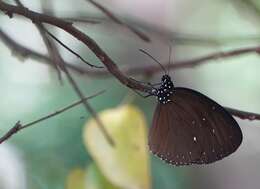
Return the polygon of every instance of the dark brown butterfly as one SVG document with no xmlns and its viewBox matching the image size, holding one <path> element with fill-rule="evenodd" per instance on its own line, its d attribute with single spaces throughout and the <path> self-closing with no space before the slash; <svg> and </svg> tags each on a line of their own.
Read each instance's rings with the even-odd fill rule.
<svg viewBox="0 0 260 189">
<path fill-rule="evenodd" d="M 162 78 L 159 88 L 153 88 L 152 95 L 157 96 L 158 104 L 154 113 L 152 126 L 149 132 L 149 140 L 148 144 L 151 152 L 166 162 L 174 165 L 207 164 L 217 161 L 235 152 L 242 142 L 242 133 L 238 124 L 232 116 L 221 106 L 206 96 L 196 91 L 186 88 L 174 87 L 173 83 L 169 75 L 165 74 Z"/>
</svg>

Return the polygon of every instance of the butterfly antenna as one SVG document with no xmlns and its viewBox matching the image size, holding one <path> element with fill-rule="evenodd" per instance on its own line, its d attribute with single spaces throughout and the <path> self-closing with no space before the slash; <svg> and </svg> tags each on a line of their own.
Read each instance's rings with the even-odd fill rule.
<svg viewBox="0 0 260 189">
<path fill-rule="evenodd" d="M 151 55 L 149 53 L 142 49 L 139 49 L 139 51 L 150 57 L 152 59 L 157 63 L 159 64 L 162 69 L 165 73 L 166 74 L 167 73 L 165 69 L 162 64 Z"/>
<path fill-rule="evenodd" d="M 172 50 L 172 46 L 170 43 L 169 48 L 169 56 L 168 69 L 168 75 L 170 71 L 171 59 Z"/>
</svg>

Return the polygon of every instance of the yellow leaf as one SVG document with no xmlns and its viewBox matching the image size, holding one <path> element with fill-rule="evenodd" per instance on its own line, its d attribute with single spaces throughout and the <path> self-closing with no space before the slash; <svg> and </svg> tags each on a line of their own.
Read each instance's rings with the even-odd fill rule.
<svg viewBox="0 0 260 189">
<path fill-rule="evenodd" d="M 67 178 L 66 189 L 85 189 L 85 179 L 86 173 L 85 175 L 85 170 L 84 170 L 80 168 L 76 168 L 72 170 L 69 174 Z"/>
<path fill-rule="evenodd" d="M 93 119 L 86 124 L 84 132 L 84 139 L 87 149 L 99 167 L 101 171 L 110 181 L 116 185 L 126 189 L 150 189 L 150 168 L 148 151 L 147 146 L 147 126 L 143 113 L 137 108 L 130 105 L 125 105 L 114 109 L 105 110 L 98 115 L 115 142 L 115 146 L 111 146 L 106 140 L 97 125 Z"/>
<path fill-rule="evenodd" d="M 96 165 L 94 163 L 90 165 L 87 170 L 86 182 L 85 189 L 119 189 L 119 188 L 115 186 L 104 177 Z"/>
</svg>

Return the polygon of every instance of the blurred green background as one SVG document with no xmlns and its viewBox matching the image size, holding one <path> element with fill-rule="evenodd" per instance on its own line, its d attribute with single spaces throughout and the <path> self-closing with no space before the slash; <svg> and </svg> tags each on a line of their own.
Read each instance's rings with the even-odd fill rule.
<svg viewBox="0 0 260 189">
<path fill-rule="evenodd" d="M 67 0 L 45 1 L 51 7 L 57 16 L 79 18 L 84 17 L 100 20 L 100 24 L 88 24 L 76 23 L 75 25 L 95 40 L 116 63 L 121 68 L 155 64 L 137 51 L 141 48 L 145 49 L 162 62 L 168 61 L 168 49 L 169 39 L 173 40 L 174 60 L 187 60 L 216 52 L 258 45 L 260 41 L 259 21 L 260 17 L 260 6 L 258 1 L 248 0 L 235 1 L 193 0 L 169 0 L 165 1 L 155 0 L 128 0 L 98 1 L 125 21 L 145 32 L 151 39 L 151 43 L 146 43 L 124 28 L 113 23 L 94 7 L 83 0 L 71 1 Z M 76 167 L 86 167 L 93 161 L 83 145 L 82 130 L 85 122 L 90 118 L 89 114 L 80 106 L 53 118 L 22 131 L 0 146 L 0 184 L 3 189 L 41 189 L 48 188 L 59 189 L 66 188 L 66 180 L 70 170 Z M 2 135 L 19 120 L 23 123 L 29 122 L 71 103 L 79 98 L 64 77 L 64 85 L 59 84 L 55 70 L 37 61 L 29 59 L 25 60 L 19 59 L 0 41 L 0 80 L 1 92 L 0 109 L 1 121 L 0 134 Z M 260 157 L 259 138 L 260 134 L 259 121 L 244 121 L 238 120 L 244 135 L 244 141 L 236 153 L 223 160 L 207 166 L 175 167 L 167 165 L 158 159 L 151 156 L 152 178 L 152 188 L 173 189 L 195 188 L 230 189 L 259 188 L 259 178 Z M 247 111 L 260 112 L 260 81 L 259 77 L 260 63 L 259 55 L 253 53 L 228 59 L 215 60 L 206 65 L 170 72 L 176 86 L 188 87 L 200 91 L 223 105 Z M 135 97 L 132 103 L 139 107 L 145 114 L 149 126 L 156 103 L 155 98 L 143 99 L 121 84 L 115 78 L 93 77 L 73 73 L 74 77 L 86 96 L 90 95 L 100 90 L 107 89 L 106 93 L 89 101 L 96 111 L 117 107 L 129 94 Z M 0 12 L 0 28 L 20 44 L 43 53 L 47 52 L 38 31 L 30 21 L 16 16 L 11 20 Z M 82 44 L 67 34 L 59 30 L 55 30 L 57 36 L 66 44 L 92 63 L 100 64 L 99 60 Z M 33 10 L 41 12 L 41 1 L 35 1 L 23 0 L 24 5 Z M 86 66 L 64 49 L 59 49 L 66 61 Z M 159 81 L 161 73 L 153 76 L 149 81 L 154 82 Z M 132 77 L 139 80 L 146 80 L 141 75 Z"/>
</svg>

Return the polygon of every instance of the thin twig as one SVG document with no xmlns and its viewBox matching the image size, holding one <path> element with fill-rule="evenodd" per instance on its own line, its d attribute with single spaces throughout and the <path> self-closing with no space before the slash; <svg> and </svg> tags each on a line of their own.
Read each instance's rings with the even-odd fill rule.
<svg viewBox="0 0 260 189">
<path fill-rule="evenodd" d="M 102 66 L 98 66 L 91 64 L 83 58 L 77 53 L 75 52 L 66 45 L 56 37 L 50 32 L 47 30 L 43 28 L 48 35 L 49 35 L 62 46 L 66 49 L 73 54 L 83 62 L 90 66 L 90 67 L 101 68 L 105 68 Z"/>
<path fill-rule="evenodd" d="M 43 41 L 44 41 L 47 48 L 48 52 L 50 55 L 50 57 L 54 57 L 52 61 L 57 61 L 57 63 L 54 63 L 60 65 L 60 67 L 67 77 L 71 85 L 81 100 L 82 98 L 83 100 L 84 96 L 82 92 L 77 84 L 69 72 L 58 50 L 58 49 L 54 43 L 48 38 L 47 33 L 47 29 L 43 28 L 45 27 L 44 26 L 40 27 L 42 35 Z M 97 123 L 97 124 L 104 136 L 111 145 L 114 145 L 114 141 L 113 140 L 110 136 L 108 132 L 105 128 L 103 124 L 97 115 L 97 114 L 93 108 L 92 108 L 88 102 L 84 101 L 83 104 L 87 112 L 91 112 L 90 113 L 94 118 Z M 53 36 L 51 35 L 50 35 L 51 37 Z M 46 34 L 45 33 L 43 32 L 46 32 Z"/>
<path fill-rule="evenodd" d="M 87 24 L 98 24 L 102 23 L 102 21 L 97 19 L 87 18 L 81 18 L 83 19 L 79 18 L 67 17 L 62 18 L 67 21 L 74 22 L 82 23 Z"/>
<path fill-rule="evenodd" d="M 110 11 L 106 8 L 100 4 L 93 0 L 86 0 L 89 2 L 101 11 L 106 15 L 113 21 L 116 23 L 125 27 L 135 34 L 141 39 L 144 41 L 149 42 L 151 41 L 149 37 L 147 35 L 133 27 L 123 22 L 119 19 Z"/>
<path fill-rule="evenodd" d="M 5 45 L 9 48 L 14 56 L 18 55 L 18 58 L 26 59 L 29 58 L 36 60 L 40 63 L 41 62 L 53 67 L 52 60 L 46 55 L 38 52 L 32 49 L 26 47 L 21 44 L 20 44 L 15 41 L 3 31 L 0 28 L 0 38 Z M 66 62 L 66 66 L 77 73 L 82 74 L 86 74 L 90 73 L 91 74 L 93 70 L 89 70 L 79 66 L 75 65 L 74 65 L 71 63 Z"/>
<path fill-rule="evenodd" d="M 90 112 L 99 127 L 99 128 L 110 145 L 114 146 L 115 144 L 113 138 L 110 136 L 103 123 L 99 118 L 97 114 L 93 108 L 87 103 L 84 103 L 84 106 L 88 112 Z M 68 79 L 74 89 L 80 98 L 84 97 L 83 96 L 83 93 L 81 91 L 73 78 L 67 69 L 65 65 L 64 67 L 64 71 L 67 76 Z"/>
<path fill-rule="evenodd" d="M 19 120 L 6 134 L 4 134 L 0 139 L 0 144 L 7 140 L 8 139 L 16 133 L 21 130 L 27 128 L 45 120 L 49 119 L 62 113 L 82 103 L 103 93 L 105 92 L 103 91 L 102 91 L 88 97 L 84 97 L 84 98 L 71 104 L 52 113 L 42 117 L 38 119 L 33 121 L 26 124 L 21 124 Z"/>
<path fill-rule="evenodd" d="M 49 53 L 50 58 L 52 61 L 50 62 L 54 65 L 53 66 L 57 72 L 60 83 L 61 82 L 62 84 L 62 80 L 61 71 L 63 65 L 60 65 L 60 62 L 57 60 L 55 59 L 57 58 L 52 52 L 51 54 Z M 42 36 L 46 35 L 43 33 L 45 32 L 43 28 L 45 27 L 40 23 L 37 23 L 35 24 L 37 28 L 41 35 Z M 50 42 L 46 37 L 42 37 L 43 40 L 46 46 L 51 46 Z M 15 0 L 17 1 L 19 0 Z M 49 45 L 46 45 L 47 44 Z"/>
<path fill-rule="evenodd" d="M 171 70 L 175 70 L 187 68 L 191 68 L 202 65 L 212 63 L 217 63 L 216 61 L 220 59 L 235 57 L 240 56 L 251 53 L 260 53 L 260 46 L 251 46 L 253 47 L 242 48 L 229 50 L 229 51 L 213 53 L 208 55 L 197 58 L 190 59 L 190 60 L 177 61 L 166 68 Z M 51 61 L 49 57 L 43 54 L 39 53 L 20 44 L 15 41 L 0 29 L 0 37 L 3 41 L 11 50 L 15 52 L 14 54 L 18 54 L 24 58 L 28 58 L 29 57 L 36 60 L 43 61 L 49 65 L 50 65 Z M 146 74 L 151 75 L 162 72 L 162 69 L 156 65 L 150 65 L 148 66 L 131 67 L 123 69 L 121 71 L 127 75 L 141 75 Z M 66 62 L 66 66 L 70 69 L 80 74 L 85 74 L 89 76 L 98 77 L 106 77 L 111 76 L 110 72 L 106 70 L 92 70 L 81 67 L 74 64 Z M 223 63 L 222 61 L 218 63 Z M 166 65 L 166 63 L 163 64 Z"/>
<path fill-rule="evenodd" d="M 260 114 L 250 112 L 244 111 L 239 110 L 227 107 L 224 108 L 228 111 L 228 112 L 234 116 L 239 118 L 242 119 L 253 121 L 254 120 L 260 120 Z"/>
<path fill-rule="evenodd" d="M 58 77 L 59 80 L 62 85 L 62 78 L 60 70 L 60 66 L 58 61 L 51 61 L 51 62 L 57 73 Z M 40 33 L 41 35 L 45 35 L 43 33 L 44 31 L 42 30 L 43 26 L 42 23 L 35 23 L 35 25 Z M 23 3 L 19 0 L 14 0 L 17 5 L 24 8 L 24 7 Z M 43 41 L 44 39 L 44 43 L 49 43 L 49 41 L 44 38 Z M 51 57 L 51 59 L 55 59 L 55 57 Z"/>
</svg>

